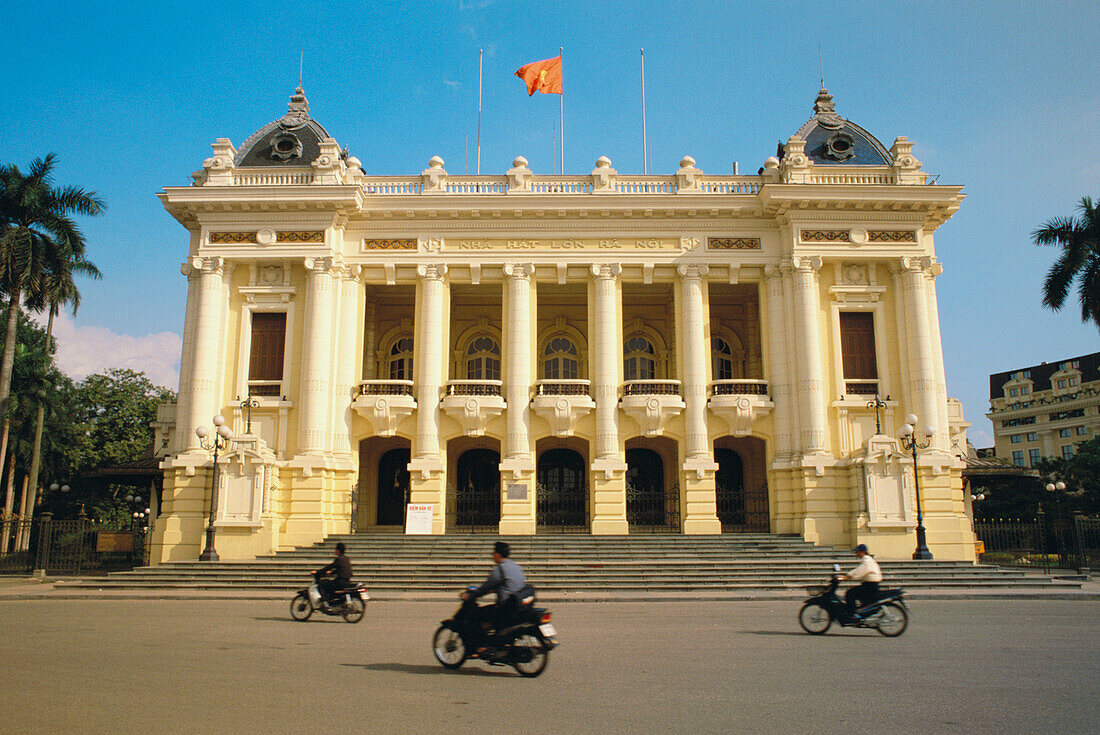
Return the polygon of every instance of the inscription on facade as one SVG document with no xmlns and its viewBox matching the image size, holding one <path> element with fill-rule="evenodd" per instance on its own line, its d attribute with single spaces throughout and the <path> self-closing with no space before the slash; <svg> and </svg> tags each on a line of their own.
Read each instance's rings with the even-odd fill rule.
<svg viewBox="0 0 1100 735">
<path fill-rule="evenodd" d="M 451 249 L 452 243 L 456 243 L 457 250 L 543 250 L 547 251 L 564 250 L 604 250 L 608 249 L 627 250 L 662 250 L 669 251 L 682 249 L 679 239 L 661 238 L 610 238 L 606 239 L 584 238 L 564 238 L 562 239 L 462 239 L 448 241 L 445 249 Z"/>
</svg>

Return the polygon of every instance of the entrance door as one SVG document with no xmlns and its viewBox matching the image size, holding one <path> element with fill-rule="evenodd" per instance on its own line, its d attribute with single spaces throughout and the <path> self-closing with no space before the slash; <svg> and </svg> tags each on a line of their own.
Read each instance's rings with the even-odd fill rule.
<svg viewBox="0 0 1100 735">
<path fill-rule="evenodd" d="M 630 526 L 664 530 L 679 528 L 678 500 L 674 494 L 667 494 L 664 479 L 663 460 L 659 454 L 649 449 L 636 448 L 626 450 L 627 519 Z"/>
<path fill-rule="evenodd" d="M 748 489 L 744 488 L 744 475 L 742 459 L 738 453 L 730 449 L 720 447 L 715 450 L 715 460 L 719 467 L 716 473 L 716 490 L 717 514 L 724 530 L 735 532 L 759 532 L 766 533 L 770 531 L 767 490 L 766 484 L 758 488 Z"/>
<path fill-rule="evenodd" d="M 384 453 L 378 463 L 377 525 L 403 525 L 405 508 L 410 484 L 410 477 L 407 467 L 410 460 L 410 450 L 406 448 L 397 448 Z"/>
<path fill-rule="evenodd" d="M 583 530 L 587 528 L 587 507 L 584 459 L 577 451 L 562 448 L 546 451 L 539 457 L 537 472 L 537 524 L 547 529 L 574 530 Z"/>
<path fill-rule="evenodd" d="M 456 484 L 454 495 L 455 511 L 455 525 L 466 530 L 493 531 L 498 530 L 500 518 L 500 474 L 499 470 L 500 456 L 498 452 L 487 449 L 470 449 L 458 458 Z"/>
</svg>

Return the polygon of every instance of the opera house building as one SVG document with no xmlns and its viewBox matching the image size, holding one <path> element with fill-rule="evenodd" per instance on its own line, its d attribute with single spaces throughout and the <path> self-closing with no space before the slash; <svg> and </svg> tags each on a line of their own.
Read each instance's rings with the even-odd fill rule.
<svg viewBox="0 0 1100 735">
<path fill-rule="evenodd" d="M 520 156 L 500 175 L 453 175 L 436 156 L 416 175 L 373 175 L 314 119 L 300 88 L 284 114 L 237 145 L 221 137 L 189 185 L 166 187 L 159 198 L 188 235 L 182 272 L 188 283 L 178 402 L 159 444 L 165 483 L 151 542 L 153 563 L 197 558 L 211 517 L 221 558 L 248 558 L 354 531 L 404 531 L 409 504 L 420 506 L 432 534 L 774 533 L 840 547 L 866 542 L 880 558 L 908 558 L 915 545 L 919 509 L 936 559 L 974 559 L 974 539 L 965 504 L 958 450 L 966 424 L 947 396 L 937 307 L 934 232 L 958 210 L 962 187 L 931 183 L 904 136 L 888 146 L 836 112 L 832 96 L 822 89 L 809 119 L 752 175 L 708 175 L 686 155 L 668 175 L 620 174 L 605 156 L 585 175 L 539 174 Z M 212 453 L 215 415 L 223 415 L 232 437 Z M 897 437 L 911 414 L 916 416 L 916 453 Z"/>
</svg>

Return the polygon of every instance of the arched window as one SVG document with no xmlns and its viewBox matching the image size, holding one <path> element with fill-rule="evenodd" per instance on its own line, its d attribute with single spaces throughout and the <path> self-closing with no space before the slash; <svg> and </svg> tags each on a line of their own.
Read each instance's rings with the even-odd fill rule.
<svg viewBox="0 0 1100 735">
<path fill-rule="evenodd" d="M 413 342 L 412 337 L 404 337 L 395 341 L 388 356 L 389 366 L 388 374 L 390 380 L 412 380 Z"/>
<path fill-rule="evenodd" d="M 624 380 L 652 380 L 656 378 L 656 366 L 655 351 L 651 342 L 644 336 L 637 334 L 627 338 L 624 347 Z"/>
<path fill-rule="evenodd" d="M 713 375 L 715 380 L 730 380 L 734 378 L 734 364 L 732 350 L 729 344 L 723 339 L 715 336 L 712 340 L 713 368 Z"/>
<path fill-rule="evenodd" d="M 566 336 L 560 335 L 552 338 L 546 344 L 543 354 L 543 379 L 560 380 L 578 379 L 578 351 L 576 345 Z"/>
<path fill-rule="evenodd" d="M 466 351 L 466 380 L 500 380 L 500 349 L 498 344 L 491 336 L 479 336 L 470 342 Z"/>
</svg>

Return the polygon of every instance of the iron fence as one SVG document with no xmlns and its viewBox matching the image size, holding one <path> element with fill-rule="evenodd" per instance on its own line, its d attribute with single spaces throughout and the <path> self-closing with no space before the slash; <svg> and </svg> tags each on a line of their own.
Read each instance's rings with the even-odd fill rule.
<svg viewBox="0 0 1100 735">
<path fill-rule="evenodd" d="M 101 573 L 130 569 L 145 563 L 145 534 L 133 528 L 111 526 L 97 523 L 85 518 L 73 520 L 55 520 L 45 513 L 42 518 L 31 521 L 7 521 L 0 524 L 0 550 L 0 573 L 27 574 L 40 570 L 52 575 L 76 575 Z"/>
<path fill-rule="evenodd" d="M 1051 518 L 1041 510 L 1034 519 L 1003 519 L 978 521 L 974 523 L 975 534 L 982 545 L 979 562 L 1004 566 L 1038 568 L 1048 572 L 1053 569 L 1086 571 L 1100 564 L 1100 518 L 1087 518 L 1077 511 L 1072 518 L 1060 517 Z"/>
<path fill-rule="evenodd" d="M 679 484 L 675 483 L 666 488 L 657 483 L 640 486 L 628 483 L 626 489 L 626 500 L 627 520 L 631 531 L 676 532 L 680 531 L 680 499 Z"/>
</svg>

